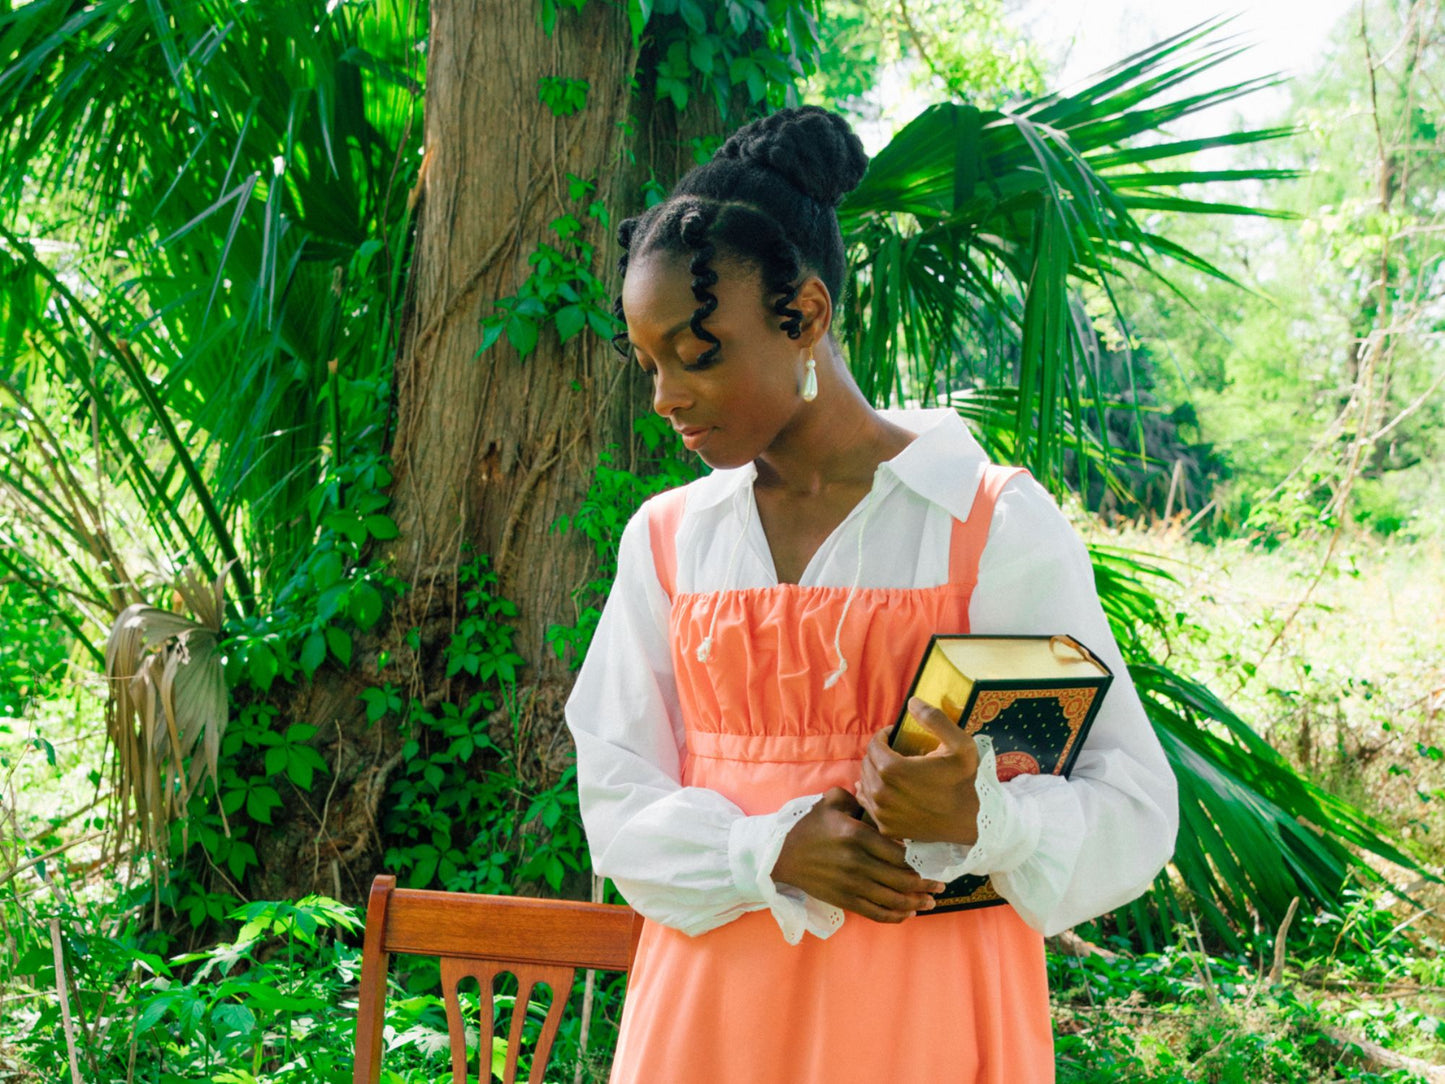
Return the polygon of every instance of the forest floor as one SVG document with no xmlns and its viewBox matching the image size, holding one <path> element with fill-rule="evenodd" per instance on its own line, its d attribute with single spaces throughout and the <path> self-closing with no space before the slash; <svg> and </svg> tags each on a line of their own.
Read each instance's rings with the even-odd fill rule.
<svg viewBox="0 0 1445 1084">
<path fill-rule="evenodd" d="M 1171 526 L 1110 530 L 1093 524 L 1090 539 L 1158 559 L 1174 577 L 1156 592 L 1178 624 L 1170 636 L 1171 665 L 1206 684 L 1313 780 L 1393 828 L 1436 874 L 1445 866 L 1445 548 L 1439 534 L 1414 540 L 1369 536 L 1287 541 L 1272 549 L 1237 541 L 1200 546 Z M 1060 1082 L 1227 1081 L 1272 1082 L 1366 1080 L 1445 1082 L 1445 891 L 1409 872 L 1378 861 L 1385 883 L 1412 894 L 1423 911 L 1378 888 L 1360 891 L 1346 914 L 1299 916 L 1277 982 L 1262 956 L 1207 956 L 1191 930 L 1163 953 L 1083 961 L 1052 956 Z"/>
</svg>

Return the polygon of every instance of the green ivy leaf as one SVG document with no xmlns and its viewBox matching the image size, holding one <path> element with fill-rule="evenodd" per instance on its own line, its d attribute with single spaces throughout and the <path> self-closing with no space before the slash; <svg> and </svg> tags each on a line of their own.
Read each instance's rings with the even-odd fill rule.
<svg viewBox="0 0 1445 1084">
<path fill-rule="evenodd" d="M 279 664 L 275 655 L 264 642 L 252 641 L 247 655 L 248 671 L 252 681 L 261 691 L 268 691 L 278 672 Z"/>
<path fill-rule="evenodd" d="M 343 563 L 341 555 L 334 550 L 329 550 L 322 554 L 311 564 L 311 578 L 316 590 L 323 590 L 335 584 L 341 579 L 343 572 Z"/>
<path fill-rule="evenodd" d="M 343 666 L 349 666 L 352 655 L 352 639 L 348 632 L 333 626 L 328 626 L 325 630 L 326 641 L 331 651 Z"/>
<path fill-rule="evenodd" d="M 430 884 L 440 857 L 434 847 L 418 848 L 422 852 L 417 858 L 416 863 L 412 869 L 408 879 L 409 886 L 415 888 L 425 888 Z"/>
<path fill-rule="evenodd" d="M 399 528 L 391 517 L 383 513 L 374 513 L 365 517 L 364 526 L 367 532 L 374 538 L 378 540 L 390 540 L 399 536 Z"/>
<path fill-rule="evenodd" d="M 387 710 L 387 698 L 384 690 L 374 687 L 363 690 L 360 696 L 367 706 L 367 716 L 368 722 L 375 722 L 384 716 Z"/>
<path fill-rule="evenodd" d="M 365 528 L 361 520 L 353 511 L 338 511 L 328 514 L 323 520 L 323 526 L 333 529 L 344 535 L 351 542 L 356 545 L 360 545 L 364 543 L 366 536 Z"/>
<path fill-rule="evenodd" d="M 268 786 L 260 786 L 251 789 L 247 796 L 246 803 L 246 809 L 249 816 L 260 823 L 271 824 L 271 810 L 278 807 L 282 804 L 280 797 L 274 789 Z"/>
<path fill-rule="evenodd" d="M 478 356 L 491 347 L 501 336 L 505 329 L 505 322 L 493 318 L 483 323 L 483 333 L 481 343 L 477 351 Z"/>
<path fill-rule="evenodd" d="M 299 787 L 308 791 L 312 788 L 313 774 L 313 765 L 300 758 L 290 760 L 287 764 L 286 769 L 288 778 Z"/>
<path fill-rule="evenodd" d="M 598 336 L 610 340 L 616 329 L 612 320 L 608 314 L 594 310 L 587 312 L 587 323 Z"/>
<path fill-rule="evenodd" d="M 689 56 L 694 66 L 698 72 L 704 75 L 712 74 L 715 51 L 714 41 L 709 37 L 701 37 L 694 39 L 689 48 Z"/>
<path fill-rule="evenodd" d="M 746 79 L 750 98 L 753 102 L 760 103 L 765 99 L 766 91 L 766 82 L 760 69 L 755 66 L 749 72 Z"/>
<path fill-rule="evenodd" d="M 684 22 L 695 35 L 704 35 L 708 32 L 706 14 L 698 0 L 681 0 L 679 7 L 679 13 Z"/>
<path fill-rule="evenodd" d="M 535 349 L 538 339 L 538 327 L 532 320 L 515 314 L 507 323 L 506 332 L 509 341 L 521 357 L 525 358 Z"/>
<path fill-rule="evenodd" d="M 361 629 L 370 629 L 379 619 L 383 609 L 382 595 L 369 583 L 363 581 L 354 586 L 350 599 L 350 612 L 353 619 Z"/>
<path fill-rule="evenodd" d="M 312 677 L 319 666 L 324 659 L 326 648 L 324 637 L 320 631 L 313 631 L 308 635 L 303 643 L 300 655 L 300 663 L 308 678 Z"/>
<path fill-rule="evenodd" d="M 586 324 L 586 315 L 583 309 L 576 305 L 569 305 L 559 309 L 554 318 L 562 342 L 566 342 L 580 332 Z"/>
</svg>

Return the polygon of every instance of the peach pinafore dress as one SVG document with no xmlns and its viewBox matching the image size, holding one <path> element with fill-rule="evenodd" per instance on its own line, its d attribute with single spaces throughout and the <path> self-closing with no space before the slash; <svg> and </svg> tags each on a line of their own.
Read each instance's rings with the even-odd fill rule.
<svg viewBox="0 0 1445 1084">
<path fill-rule="evenodd" d="M 786 944 L 770 911 L 757 911 L 696 937 L 646 921 L 628 986 L 612 1084 L 1044 1084 L 1055 1079 L 1043 940 L 1007 905 L 879 924 L 852 914 L 830 937 Z M 871 734 L 894 719 L 923 648 L 933 631 L 968 632 L 968 606 L 995 501 L 1012 469 L 988 467 L 966 522 L 953 523 L 948 583 L 925 589 L 858 589 L 844 615 L 848 588 L 793 586 L 677 594 L 675 536 L 685 500 L 680 490 L 653 501 L 649 528 L 659 580 L 670 597 L 672 657 L 687 739 L 682 783 L 717 790 L 750 815 L 774 812 L 791 799 L 838 786 L 853 790 Z M 842 615 L 841 644 L 849 665 L 840 682 L 825 690 L 824 677 L 833 666 L 833 635 Z M 696 650 L 712 625 L 711 661 L 699 663 Z"/>
</svg>

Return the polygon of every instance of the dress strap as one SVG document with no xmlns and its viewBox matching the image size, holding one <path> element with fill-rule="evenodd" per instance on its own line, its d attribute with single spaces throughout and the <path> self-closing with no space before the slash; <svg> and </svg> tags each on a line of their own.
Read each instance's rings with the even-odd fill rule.
<svg viewBox="0 0 1445 1084">
<path fill-rule="evenodd" d="M 977 583 L 980 560 L 987 541 L 995 504 L 1003 488 L 1016 476 L 1029 473 L 1025 468 L 987 464 L 983 472 L 966 521 L 954 520 L 950 545 L 949 582 L 955 585 L 971 587 Z"/>
<path fill-rule="evenodd" d="M 676 537 L 686 502 L 685 488 L 679 487 L 656 496 L 649 503 L 648 523 L 654 564 L 658 579 L 669 599 L 673 598 L 676 589 L 677 567 Z"/>
</svg>

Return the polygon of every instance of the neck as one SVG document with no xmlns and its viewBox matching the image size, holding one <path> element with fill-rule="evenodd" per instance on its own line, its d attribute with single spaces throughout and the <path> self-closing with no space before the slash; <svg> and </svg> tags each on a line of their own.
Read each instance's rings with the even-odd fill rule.
<svg viewBox="0 0 1445 1084">
<path fill-rule="evenodd" d="M 912 439 L 911 433 L 885 420 L 864 398 L 842 358 L 826 338 L 817 345 L 819 395 L 812 403 L 802 403 L 797 418 L 755 462 L 758 486 L 783 489 L 802 495 L 816 495 L 832 487 L 870 485 L 877 466 L 900 452 Z"/>
</svg>

